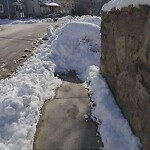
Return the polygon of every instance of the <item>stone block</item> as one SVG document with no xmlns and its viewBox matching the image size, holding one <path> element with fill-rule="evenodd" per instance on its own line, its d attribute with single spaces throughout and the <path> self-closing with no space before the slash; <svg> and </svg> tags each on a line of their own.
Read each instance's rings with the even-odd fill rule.
<svg viewBox="0 0 150 150">
<path fill-rule="evenodd" d="M 115 49 L 116 47 L 116 52 L 118 63 L 121 64 L 124 62 L 125 58 L 125 49 L 126 51 L 125 42 L 125 37 L 123 36 L 121 37 L 117 37 L 116 39 L 116 43 L 115 41 L 116 46 Z"/>
</svg>

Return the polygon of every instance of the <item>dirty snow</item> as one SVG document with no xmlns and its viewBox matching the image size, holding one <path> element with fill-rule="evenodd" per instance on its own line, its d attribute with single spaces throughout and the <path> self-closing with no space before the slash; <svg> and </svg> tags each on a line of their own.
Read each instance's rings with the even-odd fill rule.
<svg viewBox="0 0 150 150">
<path fill-rule="evenodd" d="M 0 80 L 0 150 L 31 150 L 33 145 L 34 135 L 36 130 L 36 126 L 39 119 L 41 107 L 46 99 L 52 99 L 55 95 L 55 89 L 61 85 L 61 81 L 54 76 L 54 72 L 66 72 L 70 70 L 75 70 L 80 78 L 85 81 L 84 85 L 88 88 L 93 102 L 96 104 L 92 108 L 92 117 L 99 124 L 98 131 L 101 135 L 104 146 L 103 150 L 138 150 L 140 142 L 139 142 L 138 138 L 133 135 L 127 121 L 123 117 L 104 80 L 99 74 L 98 67 L 100 63 L 100 23 L 101 19 L 97 17 L 85 16 L 84 17 L 71 19 L 67 21 L 63 18 L 65 23 L 60 25 L 55 29 L 51 26 L 49 27 L 47 35 L 48 41 L 37 50 L 32 57 L 25 62 L 23 67 L 20 68 L 16 74 L 15 74 L 9 79 Z"/>
<path fill-rule="evenodd" d="M 23 18 L 25 19 L 16 20 L 2 19 L 0 19 L 0 25 L 7 24 L 31 24 L 35 23 L 48 22 L 52 21 L 53 20 L 49 18 L 45 19 L 41 19 L 27 18 Z"/>
<path fill-rule="evenodd" d="M 128 7 L 126 6 L 133 4 L 133 6 L 138 7 L 140 5 L 150 5 L 150 0 L 111 0 L 111 1 L 105 4 L 102 8 L 103 11 L 109 11 L 113 8 L 116 7 L 114 8 L 120 9 L 124 7 Z"/>
</svg>

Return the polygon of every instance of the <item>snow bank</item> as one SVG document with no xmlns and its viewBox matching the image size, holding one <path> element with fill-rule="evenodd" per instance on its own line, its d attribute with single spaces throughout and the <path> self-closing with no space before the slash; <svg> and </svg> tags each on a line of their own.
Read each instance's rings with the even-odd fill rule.
<svg viewBox="0 0 150 150">
<path fill-rule="evenodd" d="M 12 24 L 31 24 L 35 23 L 48 22 L 53 20 L 49 18 L 45 19 L 36 19 L 30 18 L 26 18 L 24 19 L 16 20 L 11 23 Z"/>
<path fill-rule="evenodd" d="M 67 23 L 74 20 L 75 18 L 69 15 L 64 17 L 58 18 L 57 22 L 60 23 Z"/>
<path fill-rule="evenodd" d="M 109 11 L 114 7 L 118 9 L 120 9 L 127 6 L 132 4 L 136 7 L 138 7 L 140 5 L 150 5 L 150 0 L 111 0 L 111 1 L 105 4 L 102 8 L 103 11 Z"/>
<path fill-rule="evenodd" d="M 40 19 L 28 18 L 23 18 L 25 19 L 16 20 L 2 19 L 0 19 L 0 25 L 7 24 L 31 24 L 35 23 L 48 22 L 52 21 L 52 19 L 48 18 L 44 19 Z"/>
<path fill-rule="evenodd" d="M 57 22 L 60 23 L 66 24 L 67 23 L 75 21 L 76 23 L 76 21 L 81 22 L 86 22 L 98 25 L 99 26 L 100 26 L 101 20 L 101 18 L 97 16 L 84 15 L 80 17 L 78 16 L 73 17 L 71 16 L 66 16 L 58 19 Z"/>
<path fill-rule="evenodd" d="M 61 85 L 61 81 L 54 77 L 54 69 L 55 65 L 46 57 L 50 54 L 50 50 L 40 49 L 36 54 L 25 63 L 23 67 L 19 69 L 17 73 L 9 79 L 1 80 L 0 83 L 0 150 L 32 150 L 33 141 L 37 123 L 39 119 L 39 113 L 42 106 L 45 100 L 53 98 L 55 95 L 55 89 Z"/>
<path fill-rule="evenodd" d="M 102 138 L 102 139 L 104 146 L 103 150 L 139 150 L 140 148 L 140 143 L 139 139 L 132 134 L 131 130 L 127 121 L 123 117 L 120 110 L 116 104 L 114 99 L 106 83 L 102 77 L 99 73 L 99 67 L 95 66 L 90 66 L 88 72 L 89 74 L 87 82 L 91 81 L 89 87 L 88 85 L 89 91 L 90 96 L 91 94 L 91 98 L 95 106 L 92 106 L 92 117 L 95 121 L 99 123 L 99 125 L 98 130 Z"/>
<path fill-rule="evenodd" d="M 30 20 L 25 21 L 21 20 L 16 20 L 11 23 L 12 24 L 30 24 L 37 23 L 41 23 L 41 20 L 38 20 L 32 19 Z"/>
<path fill-rule="evenodd" d="M 48 40 L 48 38 L 55 35 L 55 31 L 52 25 L 49 25 L 48 29 L 47 27 L 47 32 L 42 39 L 44 40 Z"/>
<path fill-rule="evenodd" d="M 56 69 L 55 67 L 56 72 L 66 72 L 69 70 L 75 70 L 80 74 L 84 72 L 89 65 L 94 64 L 94 62 L 97 62 L 97 66 L 99 63 L 99 59 L 100 55 L 99 51 L 100 47 L 100 32 L 99 27 L 93 24 L 88 23 L 72 22 L 73 23 L 68 23 L 61 31 L 53 42 L 51 47 L 53 51 L 52 52 L 51 60 L 56 64 Z"/>
<path fill-rule="evenodd" d="M 80 16 L 82 17 L 76 20 L 78 20 L 84 22 L 86 22 L 98 25 L 99 27 L 101 23 L 101 18 L 97 16 L 83 15 L 85 16 Z"/>
<path fill-rule="evenodd" d="M 0 19 L 0 25 L 7 24 L 12 22 L 12 20 L 6 19 Z"/>
</svg>

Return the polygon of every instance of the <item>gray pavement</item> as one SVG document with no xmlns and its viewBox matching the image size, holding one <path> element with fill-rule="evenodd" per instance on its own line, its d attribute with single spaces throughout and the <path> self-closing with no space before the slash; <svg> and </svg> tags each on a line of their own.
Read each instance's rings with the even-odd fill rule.
<svg viewBox="0 0 150 150">
<path fill-rule="evenodd" d="M 99 137 L 96 137 L 96 135 L 97 125 L 87 118 L 87 114 L 91 113 L 90 112 L 90 106 L 89 108 L 88 104 L 90 101 L 88 96 L 87 91 L 79 82 L 70 82 L 70 77 L 66 76 L 61 87 L 57 90 L 54 100 L 48 101 L 45 103 L 41 111 L 42 115 L 40 119 L 37 127 L 37 131 L 35 137 L 34 146 L 34 150 L 94 150 L 99 149 L 102 144 Z M 72 79 L 72 81 L 76 81 L 78 80 Z"/>
<path fill-rule="evenodd" d="M 44 22 L 46 23 L 23 24 L 19 24 L 9 25 L 10 24 L 5 25 L 1 25 L 0 36 L 0 67 L 3 63 L 6 64 L 6 65 L 4 69 L 0 68 L 0 79 L 7 77 L 11 73 L 16 71 L 18 65 L 19 66 L 21 64 L 28 58 L 32 55 L 32 51 L 35 49 L 35 45 L 34 45 L 31 43 L 35 43 L 37 47 L 39 43 L 40 44 L 41 41 L 38 39 L 41 37 L 46 33 L 46 30 L 50 23 Z M 31 50 L 30 52 L 27 50 Z"/>
</svg>

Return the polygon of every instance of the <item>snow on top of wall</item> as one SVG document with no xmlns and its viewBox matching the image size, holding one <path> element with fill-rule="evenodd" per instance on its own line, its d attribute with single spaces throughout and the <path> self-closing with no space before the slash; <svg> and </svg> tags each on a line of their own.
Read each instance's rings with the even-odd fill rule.
<svg viewBox="0 0 150 150">
<path fill-rule="evenodd" d="M 45 3 L 46 6 L 59 7 L 60 5 L 56 3 L 52 2 L 54 3 Z"/>
<path fill-rule="evenodd" d="M 150 0 L 111 0 L 111 1 L 104 5 L 102 9 L 104 11 L 109 11 L 113 8 L 116 7 L 114 8 L 120 9 L 129 5 L 133 4 L 133 6 L 138 7 L 140 5 L 150 5 Z"/>
</svg>

